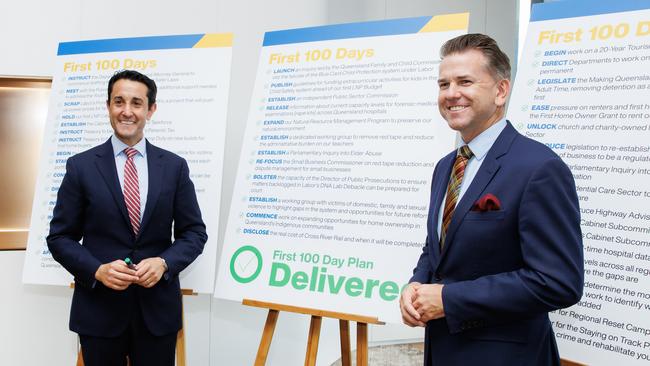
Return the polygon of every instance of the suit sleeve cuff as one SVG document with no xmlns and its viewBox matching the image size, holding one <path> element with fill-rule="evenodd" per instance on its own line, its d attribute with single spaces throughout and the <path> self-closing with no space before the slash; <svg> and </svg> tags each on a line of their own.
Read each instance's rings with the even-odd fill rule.
<svg viewBox="0 0 650 366">
<path fill-rule="evenodd" d="M 451 334 L 456 334 L 461 332 L 465 330 L 463 325 L 464 321 L 461 316 L 460 317 L 456 310 L 453 299 L 454 293 L 454 283 L 451 284 L 446 284 L 442 289 L 442 298 L 443 308 L 445 313 L 445 317 L 449 330 Z"/>
<path fill-rule="evenodd" d="M 442 299 L 445 316 L 450 333 L 455 334 L 463 332 L 472 329 L 485 327 L 487 324 L 484 319 L 468 319 L 460 308 L 461 308 L 457 302 L 460 296 L 457 296 L 458 291 L 468 291 L 458 284 L 451 283 L 453 284 L 446 284 L 442 289 Z"/>
</svg>

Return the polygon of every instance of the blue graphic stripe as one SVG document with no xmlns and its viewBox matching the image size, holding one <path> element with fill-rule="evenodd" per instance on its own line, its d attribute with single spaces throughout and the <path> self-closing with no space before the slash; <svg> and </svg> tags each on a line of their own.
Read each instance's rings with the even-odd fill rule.
<svg viewBox="0 0 650 366">
<path fill-rule="evenodd" d="M 609 0 L 568 0 L 555 2 L 534 4 L 531 13 L 531 21 L 539 21 L 569 18 L 630 11 L 642 10 L 650 8 L 650 1 L 646 0 L 619 0 L 615 1 Z"/>
<path fill-rule="evenodd" d="M 393 35 L 417 33 L 432 18 L 429 16 L 420 17 L 378 21 L 332 25 L 278 31 L 266 32 L 265 34 L 263 46 L 268 46 L 297 43 L 354 38 Z"/>
<path fill-rule="evenodd" d="M 205 34 L 193 34 L 191 35 L 157 36 L 147 37 L 123 38 L 95 40 L 71 42 L 60 42 L 57 55 L 68 55 L 107 52 L 132 51 L 144 50 L 177 49 L 192 48 Z"/>
</svg>

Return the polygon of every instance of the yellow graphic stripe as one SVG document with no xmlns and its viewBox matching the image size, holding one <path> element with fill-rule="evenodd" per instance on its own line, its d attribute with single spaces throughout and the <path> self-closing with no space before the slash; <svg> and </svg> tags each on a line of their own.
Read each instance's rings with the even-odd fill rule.
<svg viewBox="0 0 650 366">
<path fill-rule="evenodd" d="M 204 35 L 192 48 L 206 48 L 227 47 L 231 47 L 233 42 L 233 33 L 210 33 Z"/>
<path fill-rule="evenodd" d="M 467 30 L 469 22 L 469 13 L 462 13 L 452 14 L 433 16 L 430 20 L 425 26 L 420 29 L 419 33 L 432 32 L 440 32 L 458 30 Z"/>
</svg>

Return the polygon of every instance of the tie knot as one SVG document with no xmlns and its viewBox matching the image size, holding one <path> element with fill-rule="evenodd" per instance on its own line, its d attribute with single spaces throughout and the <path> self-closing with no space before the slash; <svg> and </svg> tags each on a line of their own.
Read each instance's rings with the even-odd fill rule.
<svg viewBox="0 0 650 366">
<path fill-rule="evenodd" d="M 473 153 L 469 147 L 468 145 L 464 145 L 458 149 L 458 156 L 460 156 L 464 158 L 469 160 L 473 155 Z"/>
<path fill-rule="evenodd" d="M 127 156 L 127 158 L 133 158 L 138 152 L 137 150 L 131 147 L 128 147 L 124 149 L 124 152 Z"/>
</svg>

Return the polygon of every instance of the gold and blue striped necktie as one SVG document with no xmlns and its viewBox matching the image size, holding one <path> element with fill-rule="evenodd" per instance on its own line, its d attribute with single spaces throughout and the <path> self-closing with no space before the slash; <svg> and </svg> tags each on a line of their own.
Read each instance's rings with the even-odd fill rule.
<svg viewBox="0 0 650 366">
<path fill-rule="evenodd" d="M 464 145 L 459 148 L 457 154 L 452 170 L 447 188 L 447 193 L 444 208 L 440 239 L 440 251 L 444 248 L 446 233 L 452 218 L 456 206 L 465 169 L 469 159 L 474 155 L 468 146 L 469 145 Z"/>
</svg>

